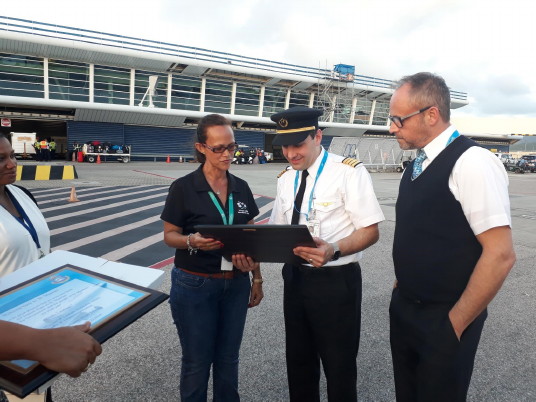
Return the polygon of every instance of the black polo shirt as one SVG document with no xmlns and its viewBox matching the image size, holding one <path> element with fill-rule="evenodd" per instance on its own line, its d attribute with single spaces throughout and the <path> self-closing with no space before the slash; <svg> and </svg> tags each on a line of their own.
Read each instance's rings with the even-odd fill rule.
<svg viewBox="0 0 536 402">
<path fill-rule="evenodd" d="M 221 215 L 208 193 L 211 189 L 203 173 L 201 165 L 197 170 L 173 182 L 170 187 L 168 196 L 161 216 L 162 220 L 182 228 L 184 234 L 194 233 L 193 225 L 204 224 L 224 224 Z M 259 212 L 252 193 L 247 183 L 243 180 L 227 172 L 228 184 L 228 195 L 232 192 L 234 200 L 234 215 L 233 224 L 245 224 L 254 218 Z M 187 249 L 177 249 L 175 253 L 175 266 L 197 272 L 208 273 L 221 272 L 221 261 L 222 255 L 221 251 L 206 251 L 198 250 L 197 254 L 190 255 Z M 224 207 L 218 197 L 216 197 L 227 217 L 229 216 L 228 201 Z"/>
</svg>

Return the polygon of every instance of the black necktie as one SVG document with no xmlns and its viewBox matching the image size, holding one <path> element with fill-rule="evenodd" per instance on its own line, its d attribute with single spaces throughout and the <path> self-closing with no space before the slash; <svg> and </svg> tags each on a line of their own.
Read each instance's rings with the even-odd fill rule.
<svg viewBox="0 0 536 402">
<path fill-rule="evenodd" d="M 298 224 L 299 222 L 300 212 L 303 199 L 306 185 L 306 179 L 308 175 L 308 171 L 304 170 L 302 173 L 301 182 L 300 181 L 300 186 L 295 199 L 292 217 L 291 224 Z"/>
</svg>

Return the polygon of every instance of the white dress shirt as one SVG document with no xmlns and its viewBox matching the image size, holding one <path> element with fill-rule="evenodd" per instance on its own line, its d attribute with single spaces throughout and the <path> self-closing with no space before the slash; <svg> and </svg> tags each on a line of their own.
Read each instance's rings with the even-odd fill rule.
<svg viewBox="0 0 536 402">
<path fill-rule="evenodd" d="M 346 158 L 335 154 L 328 153 L 328 157 L 314 189 L 312 205 L 316 212 L 316 217 L 320 222 L 320 232 L 319 237 L 330 243 L 343 239 L 356 230 L 378 223 L 385 219 L 380 207 L 373 189 L 371 177 L 365 167 L 361 164 L 354 168 L 341 162 Z M 296 170 L 291 168 L 279 178 L 277 186 L 277 194 L 270 220 L 270 224 L 290 224 L 294 205 Z M 299 224 L 307 224 L 306 215 L 316 176 L 323 157 L 326 152 L 323 148 L 320 154 L 313 164 L 307 170 L 309 174 L 306 180 L 306 187 L 302 203 Z M 336 261 L 328 262 L 325 266 L 336 265 L 342 265 L 360 260 L 363 252 L 341 257 Z M 298 183 L 302 180 L 300 171 Z"/>
<path fill-rule="evenodd" d="M 460 203 L 464 213 L 475 235 L 482 233 L 494 227 L 505 226 L 511 226 L 510 205 L 508 191 L 508 176 L 504 167 L 497 157 L 487 149 L 475 146 L 470 148 L 461 155 L 454 166 L 449 179 L 449 188 L 454 196 Z M 422 165 L 423 172 L 445 148 L 451 136 L 456 129 L 450 125 L 446 130 L 423 148 L 427 156 Z"/>
</svg>

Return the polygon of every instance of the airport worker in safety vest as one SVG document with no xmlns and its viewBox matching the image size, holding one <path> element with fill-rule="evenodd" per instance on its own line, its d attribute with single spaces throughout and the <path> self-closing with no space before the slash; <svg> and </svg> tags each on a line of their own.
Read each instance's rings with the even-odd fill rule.
<svg viewBox="0 0 536 402">
<path fill-rule="evenodd" d="M 40 141 L 41 156 L 43 161 L 49 161 L 50 159 L 50 155 L 49 144 L 46 138 L 45 138 Z"/>
<path fill-rule="evenodd" d="M 49 144 L 50 152 L 50 159 L 53 160 L 55 159 L 56 145 L 56 143 L 53 138 L 52 138 Z"/>
<path fill-rule="evenodd" d="M 41 147 L 39 138 L 36 138 L 36 140 L 33 145 L 36 153 L 36 155 L 35 157 L 37 161 L 40 161 L 41 159 Z"/>
</svg>

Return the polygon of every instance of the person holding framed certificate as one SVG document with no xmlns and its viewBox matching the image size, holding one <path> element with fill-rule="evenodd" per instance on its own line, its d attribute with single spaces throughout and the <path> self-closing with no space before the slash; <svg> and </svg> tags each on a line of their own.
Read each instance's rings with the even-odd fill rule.
<svg viewBox="0 0 536 402">
<path fill-rule="evenodd" d="M 248 306 L 253 307 L 259 304 L 263 297 L 262 280 L 259 263 L 246 255 L 238 254 L 232 256 L 232 261 L 228 261 L 221 252 L 222 243 L 213 238 L 204 237 L 193 229 L 196 224 L 254 224 L 253 218 L 260 213 L 247 183 L 228 172 L 233 158 L 234 151 L 238 149 L 230 121 L 220 115 L 212 114 L 204 117 L 198 124 L 195 143 L 195 151 L 201 166 L 195 171 L 176 180 L 171 186 L 161 218 L 164 222 L 164 243 L 176 249 L 171 277 L 170 306 L 182 348 L 182 357 L 180 391 L 182 401 L 206 401 L 208 382 L 211 366 L 213 371 L 213 390 L 214 400 L 229 401 L 239 401 L 238 386 L 238 368 L 239 354 Z"/>
<path fill-rule="evenodd" d="M 11 322 L 0 320 L 0 360 L 17 360 L 22 359 L 36 361 L 51 370 L 77 377 L 87 370 L 95 361 L 96 357 L 102 353 L 102 346 L 91 336 L 86 334 L 90 329 L 90 323 L 69 327 L 45 329 L 37 329 Z"/>
<path fill-rule="evenodd" d="M 37 260 L 50 252 L 50 232 L 44 217 L 40 211 L 35 200 L 29 191 L 14 184 L 17 176 L 17 163 L 13 149 L 7 137 L 0 132 L 0 277 L 13 272 Z M 9 345 L 8 349 L 0 349 L 0 360 L 5 360 L 25 358 L 38 361 L 46 367 L 59 372 L 64 372 L 75 377 L 85 370 L 95 361 L 95 357 L 102 352 L 100 344 L 89 334 L 89 323 L 80 326 L 43 330 L 39 330 L 5 321 L 0 321 L 0 345 Z M 50 387 L 46 393 L 47 400 L 51 400 Z M 85 348 L 94 352 L 84 355 Z M 4 394 L 0 389 L 0 401 Z M 46 346 L 46 350 L 39 347 Z"/>
</svg>

